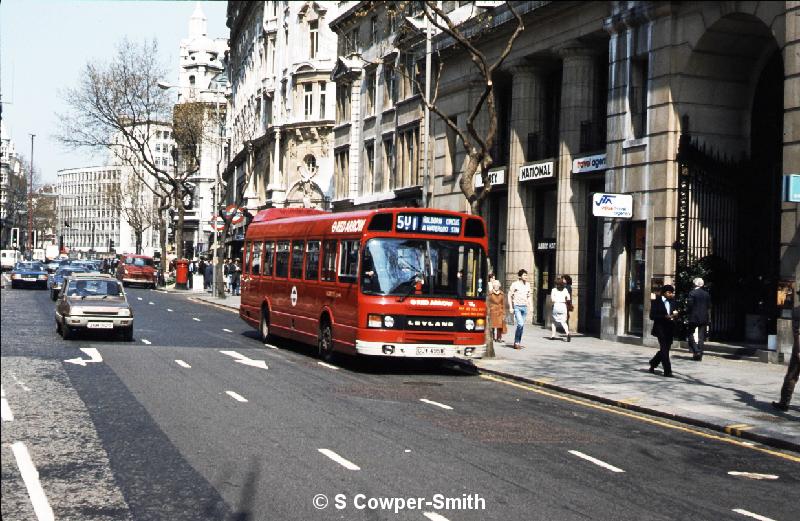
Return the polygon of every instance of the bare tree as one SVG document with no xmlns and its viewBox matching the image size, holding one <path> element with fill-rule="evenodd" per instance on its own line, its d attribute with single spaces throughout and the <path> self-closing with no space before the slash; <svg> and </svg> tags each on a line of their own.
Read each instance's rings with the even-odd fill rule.
<svg viewBox="0 0 800 521">
<path fill-rule="evenodd" d="M 87 63 L 77 87 L 67 89 L 64 97 L 70 111 L 59 115 L 60 125 L 56 138 L 67 147 L 112 150 L 117 157 L 124 157 L 136 164 L 143 180 L 149 178 L 148 185 L 160 201 L 165 192 L 181 216 L 187 195 L 191 193 L 186 173 L 180 170 L 175 157 L 169 166 L 155 151 L 156 132 L 166 127 L 172 128 L 172 100 L 157 84 L 168 72 L 159 61 L 157 42 L 144 42 L 140 46 L 124 38 L 118 46 L 116 53 L 109 63 Z M 176 255 L 183 256 L 182 227 L 176 230 Z M 181 165 L 195 165 L 198 161 L 197 156 L 181 160 Z M 196 154 L 196 148 L 188 147 L 182 151 L 190 155 Z M 166 241 L 162 241 L 162 257 L 166 254 L 165 245 Z"/>
<path fill-rule="evenodd" d="M 136 172 L 131 171 L 130 173 L 123 173 L 119 183 L 107 185 L 106 197 L 109 202 L 111 210 L 117 215 L 121 215 L 133 230 L 135 241 L 135 252 L 141 255 L 144 232 L 155 224 L 156 220 L 152 191 Z"/>
</svg>

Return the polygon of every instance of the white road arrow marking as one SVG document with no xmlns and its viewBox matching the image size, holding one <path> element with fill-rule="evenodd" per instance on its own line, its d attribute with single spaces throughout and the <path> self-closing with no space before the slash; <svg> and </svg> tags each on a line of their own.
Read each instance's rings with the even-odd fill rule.
<svg viewBox="0 0 800 521">
<path fill-rule="evenodd" d="M 84 366 L 89 363 L 98 363 L 103 361 L 103 360 L 99 352 L 96 348 L 81 348 L 79 349 L 90 357 L 89 359 L 77 358 L 65 360 L 65 362 L 74 364 Z"/>
<path fill-rule="evenodd" d="M 728 474 L 733 476 L 742 477 L 759 480 L 775 480 L 780 479 L 778 475 L 767 474 L 763 474 L 747 472 L 733 471 L 729 471 Z"/>
<path fill-rule="evenodd" d="M 236 362 L 242 364 L 260 368 L 264 369 L 268 369 L 267 363 L 263 360 L 254 360 L 247 357 L 235 351 L 219 351 L 221 353 L 234 358 Z"/>
<path fill-rule="evenodd" d="M 2 397 L 4 398 L 0 398 L 0 416 L 3 422 L 9 422 L 14 421 L 14 416 L 11 410 L 6 398 Z"/>
<path fill-rule="evenodd" d="M 424 512 L 423 515 L 428 519 L 431 521 L 449 521 L 448 519 L 441 515 L 437 513 L 433 512 Z"/>
<path fill-rule="evenodd" d="M 150 345 L 152 342 L 146 339 L 141 339 L 141 341 L 145 344 Z"/>
</svg>

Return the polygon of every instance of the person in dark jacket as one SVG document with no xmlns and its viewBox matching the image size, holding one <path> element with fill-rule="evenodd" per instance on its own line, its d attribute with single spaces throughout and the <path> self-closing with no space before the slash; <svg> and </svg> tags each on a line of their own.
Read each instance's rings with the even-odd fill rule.
<svg viewBox="0 0 800 521">
<path fill-rule="evenodd" d="M 204 289 L 208 290 L 211 289 L 213 281 L 213 264 L 210 262 L 205 264 L 203 272 L 204 284 Z"/>
<path fill-rule="evenodd" d="M 703 354 L 703 348 L 707 329 L 710 304 L 710 296 L 707 291 L 703 289 L 704 283 L 703 279 L 698 277 L 693 280 L 695 288 L 689 292 L 687 300 L 687 307 L 688 345 L 693 354 L 693 358 L 696 362 L 702 360 Z"/>
<path fill-rule="evenodd" d="M 674 295 L 674 287 L 670 285 L 666 285 L 662 287 L 660 296 L 651 302 L 649 318 L 654 321 L 651 334 L 658 338 L 660 348 L 658 353 L 649 361 L 649 372 L 654 373 L 656 368 L 659 364 L 663 365 L 663 375 L 666 377 L 673 377 L 669 353 L 674 335 L 674 321 L 678 315 L 675 303 L 673 299 Z"/>
<path fill-rule="evenodd" d="M 793 342 L 792 350 L 788 368 L 784 380 L 781 390 L 781 396 L 779 402 L 772 402 L 773 407 L 781 411 L 788 411 L 793 392 L 800 376 L 800 307 L 794 307 L 793 312 L 792 324 Z"/>
</svg>

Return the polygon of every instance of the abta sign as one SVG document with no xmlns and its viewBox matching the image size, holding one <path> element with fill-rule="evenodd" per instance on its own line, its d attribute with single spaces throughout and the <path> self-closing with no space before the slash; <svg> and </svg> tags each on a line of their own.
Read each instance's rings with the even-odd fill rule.
<svg viewBox="0 0 800 521">
<path fill-rule="evenodd" d="M 594 216 L 600 217 L 623 218 L 631 218 L 633 214 L 633 201 L 631 195 L 622 194 L 594 193 L 592 200 L 592 211 Z"/>
</svg>

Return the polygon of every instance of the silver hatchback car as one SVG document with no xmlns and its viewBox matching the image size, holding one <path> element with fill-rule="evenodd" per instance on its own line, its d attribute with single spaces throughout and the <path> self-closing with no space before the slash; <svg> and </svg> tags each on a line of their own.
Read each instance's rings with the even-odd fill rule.
<svg viewBox="0 0 800 521">
<path fill-rule="evenodd" d="M 65 340 L 70 339 L 77 330 L 104 330 L 121 333 L 125 341 L 133 341 L 133 311 L 127 300 L 121 284 L 115 278 L 108 275 L 76 273 L 66 279 L 57 299 L 55 314 L 56 328 Z"/>
</svg>

